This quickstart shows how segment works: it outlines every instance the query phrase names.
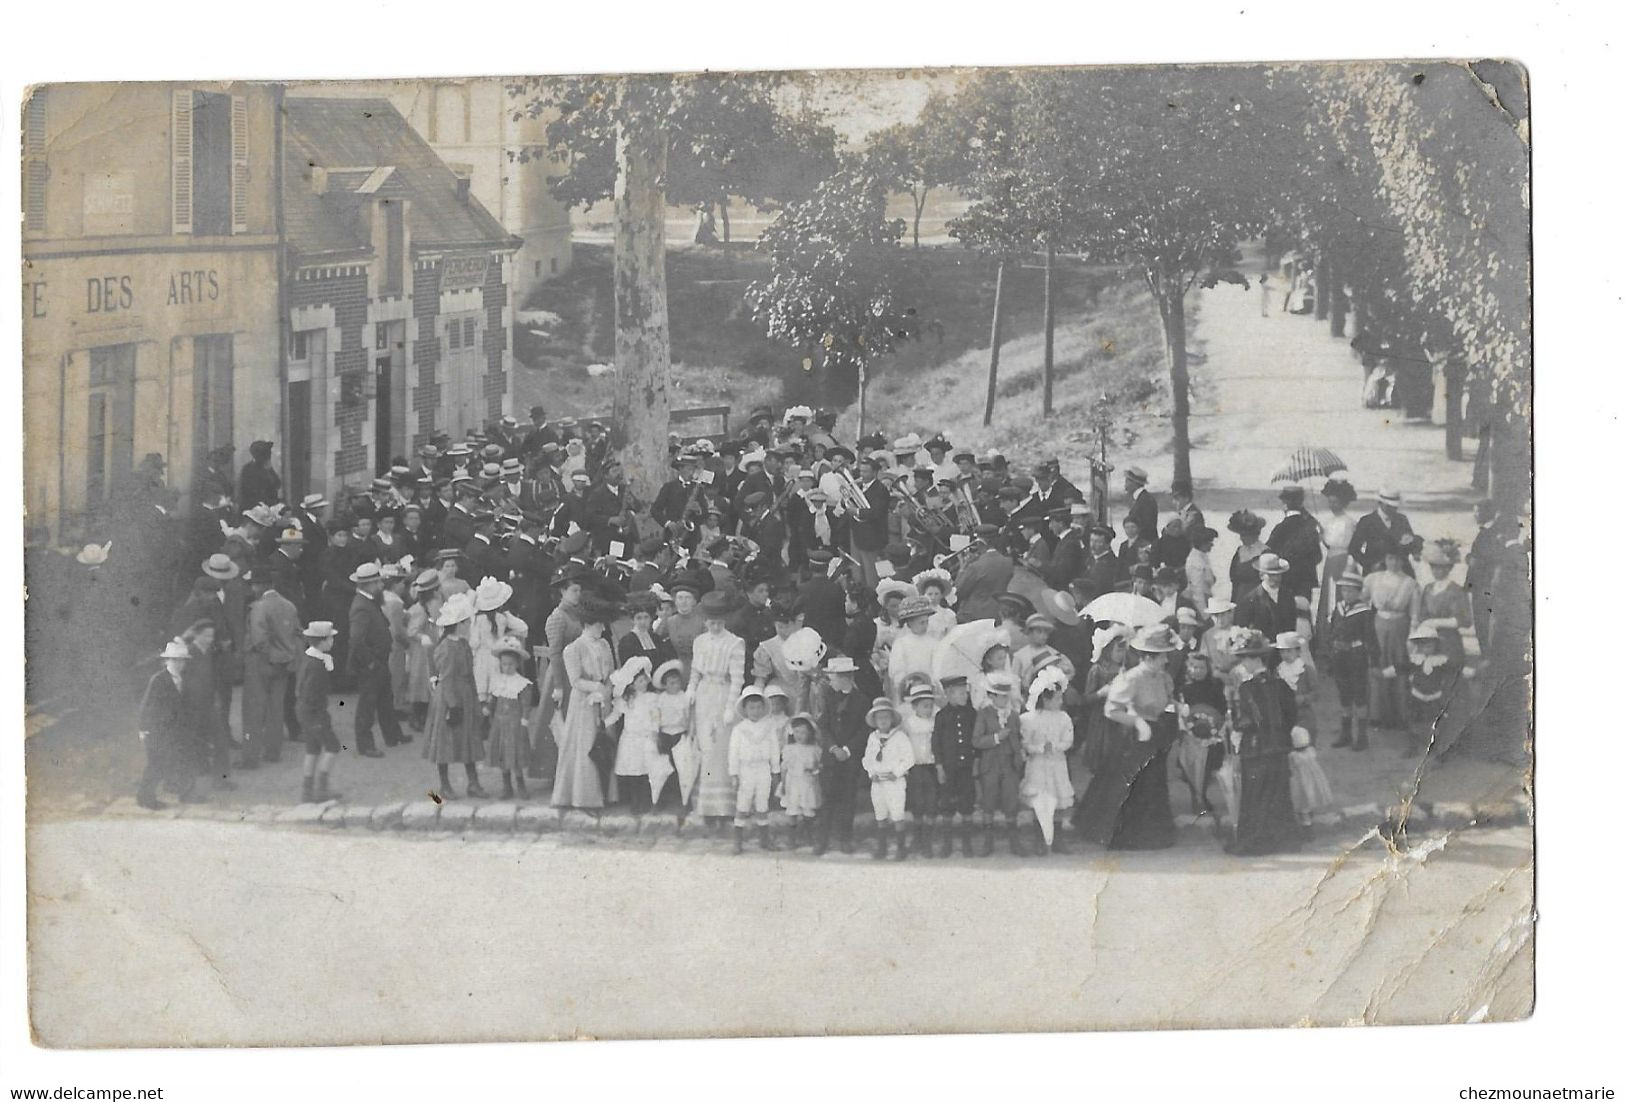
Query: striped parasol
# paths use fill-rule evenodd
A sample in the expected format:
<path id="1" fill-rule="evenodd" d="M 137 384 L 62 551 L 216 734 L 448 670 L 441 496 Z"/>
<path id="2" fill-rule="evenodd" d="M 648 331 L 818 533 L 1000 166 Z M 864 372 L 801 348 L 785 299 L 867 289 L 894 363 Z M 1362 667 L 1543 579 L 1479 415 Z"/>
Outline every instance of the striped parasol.
<path id="1" fill-rule="evenodd" d="M 1301 482 L 1311 478 L 1331 476 L 1335 472 L 1348 470 L 1347 463 L 1327 448 L 1303 446 L 1295 450 L 1284 464 L 1270 479 L 1271 483 L 1284 482 Z"/>

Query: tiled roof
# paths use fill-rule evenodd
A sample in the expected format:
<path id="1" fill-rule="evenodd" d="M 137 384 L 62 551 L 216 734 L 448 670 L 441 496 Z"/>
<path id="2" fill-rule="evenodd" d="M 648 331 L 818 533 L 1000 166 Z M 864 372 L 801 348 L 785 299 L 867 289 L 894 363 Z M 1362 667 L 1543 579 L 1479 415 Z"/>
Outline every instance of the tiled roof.
<path id="1" fill-rule="evenodd" d="M 462 247 L 515 247 L 520 243 L 471 195 L 459 196 L 459 179 L 388 101 L 380 99 L 290 97 L 284 101 L 286 127 L 284 182 L 285 233 L 292 249 L 302 256 L 359 256 L 371 254 L 357 216 L 359 194 L 398 195 L 408 199 L 407 216 L 414 252 Z M 327 171 L 325 195 L 316 193 L 314 168 Z"/>

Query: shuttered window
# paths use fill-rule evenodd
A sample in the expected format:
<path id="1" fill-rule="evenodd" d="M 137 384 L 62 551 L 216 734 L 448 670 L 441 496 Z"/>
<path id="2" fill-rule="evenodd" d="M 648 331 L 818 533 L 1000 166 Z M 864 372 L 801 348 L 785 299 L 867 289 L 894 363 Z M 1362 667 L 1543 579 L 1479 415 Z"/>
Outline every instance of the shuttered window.
<path id="1" fill-rule="evenodd" d="M 248 232 L 249 152 L 247 98 L 235 95 L 231 99 L 231 213 L 232 233 L 239 234 Z"/>
<path id="2" fill-rule="evenodd" d="M 39 234 L 46 232 L 46 206 L 48 171 L 46 159 L 46 116 L 47 90 L 39 87 L 30 96 L 26 109 L 24 143 L 24 228 L 26 233 Z"/>
<path id="3" fill-rule="evenodd" d="M 193 212 L 193 94 L 191 90 L 173 90 L 172 95 L 171 129 L 172 179 L 172 232 L 176 234 L 188 234 L 192 232 Z"/>

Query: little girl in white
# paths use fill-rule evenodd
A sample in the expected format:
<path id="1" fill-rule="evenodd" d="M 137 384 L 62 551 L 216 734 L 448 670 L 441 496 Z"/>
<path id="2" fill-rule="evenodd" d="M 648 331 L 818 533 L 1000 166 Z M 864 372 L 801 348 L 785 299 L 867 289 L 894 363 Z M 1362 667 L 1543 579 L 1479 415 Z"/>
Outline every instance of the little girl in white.
<path id="1" fill-rule="evenodd" d="M 611 684 L 615 702 L 615 712 L 611 718 L 620 717 L 621 729 L 614 765 L 619 790 L 627 794 L 632 813 L 641 815 L 649 810 L 657 793 L 652 791 L 653 766 L 659 755 L 658 740 L 660 716 L 658 698 L 650 691 L 651 663 L 646 656 L 638 656 L 630 659 L 611 675 Z"/>
<path id="2" fill-rule="evenodd" d="M 518 671 L 527 654 L 523 642 L 513 637 L 507 637 L 493 644 L 492 653 L 499 663 L 498 669 L 487 677 L 487 696 L 482 709 L 488 721 L 489 735 L 486 748 L 486 764 L 500 770 L 502 778 L 502 799 L 530 799 L 524 775 L 531 757 L 526 720 L 526 705 L 531 682 Z"/>
<path id="3" fill-rule="evenodd" d="M 1071 717 L 1061 707 L 1067 680 L 1063 671 L 1053 665 L 1040 670 L 1035 676 L 1030 690 L 1028 709 L 1020 718 L 1021 739 L 1026 761 L 1021 790 L 1023 801 L 1033 808 L 1041 834 L 1038 856 L 1047 856 L 1050 852 L 1067 853 L 1064 840 L 1056 835 L 1055 822 L 1058 811 L 1070 807 L 1075 797 L 1064 752 L 1072 746 L 1074 735 Z"/>
<path id="4" fill-rule="evenodd" d="M 817 743 L 817 729 L 810 714 L 800 713 L 788 720 L 791 741 L 784 749 L 781 766 L 783 773 L 783 807 L 791 821 L 789 845 L 792 850 L 800 846 L 804 832 L 810 838 L 821 801 L 821 792 L 819 776 L 822 752 Z"/>
<path id="5" fill-rule="evenodd" d="M 686 811 L 693 783 L 697 776 L 698 752 L 689 733 L 689 705 L 686 693 L 687 678 L 680 659 L 671 659 L 655 670 L 652 682 L 660 689 L 655 695 L 657 722 L 657 753 L 665 762 L 655 762 L 650 771 L 650 785 L 653 799 L 657 805 L 670 778 L 676 774 L 677 815 L 679 827 L 686 821 Z M 694 763 L 694 771 L 690 772 L 683 767 L 683 763 L 690 760 Z M 660 781 L 657 788 L 655 779 L 658 775 Z"/>

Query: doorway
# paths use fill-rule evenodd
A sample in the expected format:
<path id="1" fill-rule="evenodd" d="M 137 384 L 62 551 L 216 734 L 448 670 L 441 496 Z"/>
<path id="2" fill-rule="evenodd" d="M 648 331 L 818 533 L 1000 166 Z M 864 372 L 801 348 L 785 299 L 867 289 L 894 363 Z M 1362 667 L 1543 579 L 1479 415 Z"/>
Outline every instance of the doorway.
<path id="1" fill-rule="evenodd" d="M 393 455 L 407 452 L 406 415 L 409 403 L 405 381 L 406 356 L 405 321 L 377 322 L 375 333 L 375 394 L 373 454 L 375 476 L 387 475 Z"/>

